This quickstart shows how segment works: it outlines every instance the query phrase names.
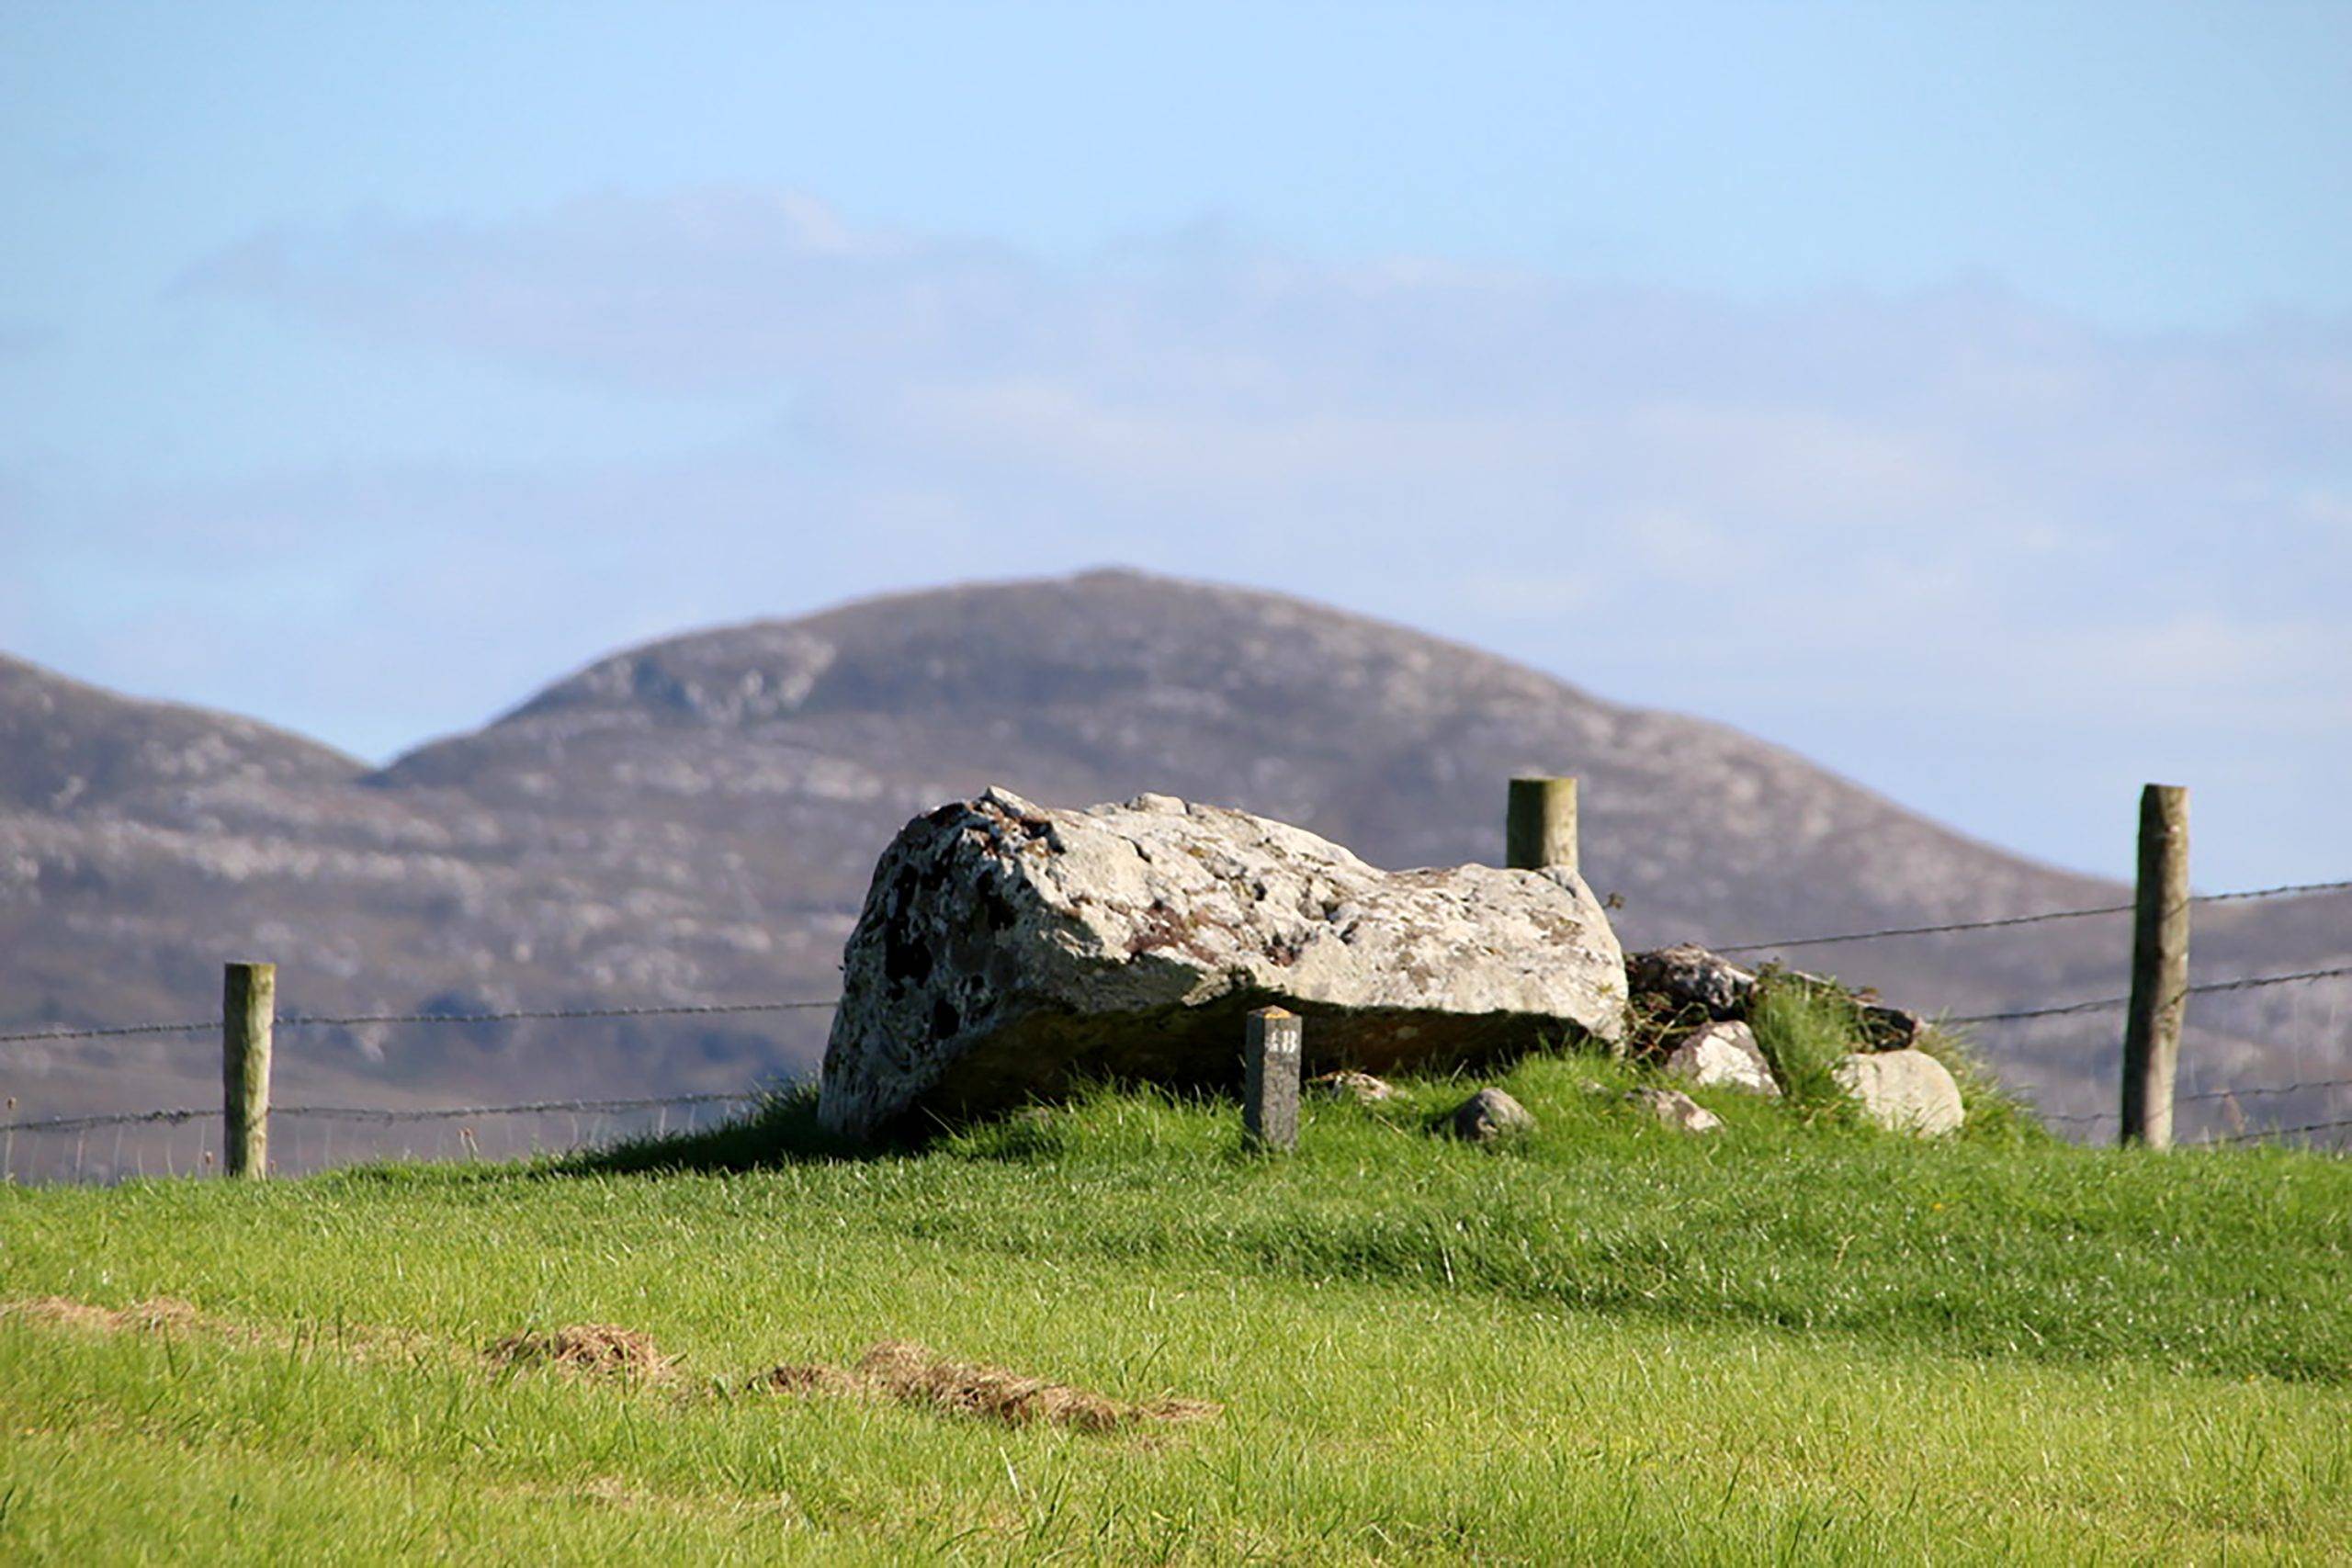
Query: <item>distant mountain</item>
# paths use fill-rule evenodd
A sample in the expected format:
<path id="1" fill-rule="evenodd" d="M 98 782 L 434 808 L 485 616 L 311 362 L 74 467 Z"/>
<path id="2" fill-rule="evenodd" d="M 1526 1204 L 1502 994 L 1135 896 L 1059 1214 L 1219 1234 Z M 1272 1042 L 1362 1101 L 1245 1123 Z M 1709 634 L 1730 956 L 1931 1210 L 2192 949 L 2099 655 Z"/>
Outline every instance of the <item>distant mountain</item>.
<path id="1" fill-rule="evenodd" d="M 328 748 L 248 719 L 197 708 L 125 698 L 0 653 L 0 811 L 69 815 L 108 809 L 137 816 L 166 809 L 173 797 L 195 789 L 299 790 L 347 784 L 365 771 L 363 763 Z"/>
<path id="2" fill-rule="evenodd" d="M 224 957 L 276 958 L 284 1010 L 344 1014 L 824 997 L 879 848 L 908 817 L 996 781 L 1047 803 L 1080 804 L 1154 790 L 1230 804 L 1306 826 L 1392 867 L 1498 858 L 1504 780 L 1531 771 L 1582 776 L 1584 869 L 1598 890 L 1620 894 L 1627 943 L 1772 939 L 2119 902 L 2126 888 L 2040 865 L 1952 832 L 1781 750 L 1711 723 L 1614 705 L 1520 665 L 1415 632 L 1277 595 L 1115 572 L 907 593 L 800 618 L 697 633 L 614 654 L 478 731 L 425 746 L 376 773 L 330 750 L 244 719 L 128 699 L 0 659 L 0 1030 L 209 1015 Z M 391 1102 L 719 1089 L 810 1067 L 822 1045 L 820 1013 L 684 1020 L 289 1031 L 280 1093 Z M 2129 922 L 2109 919 L 1792 953 L 1913 1005 L 1977 1013 L 2122 990 Z M 2352 986 L 2331 982 L 2198 1000 L 2188 1071 L 2211 1082 L 2352 1077 Z M 200 1037 L 0 1046 L 0 1085 L 30 1113 L 216 1097 L 211 1042 Z M 2311 967 L 2352 957 L 2352 901 L 2338 897 L 2200 908 L 2196 968 L 2211 976 Z M 2004 1071 L 2064 1111 L 2111 1110 L 2117 1014 L 1985 1030 L 1984 1045 Z M 2309 1098 L 2249 1104 L 2249 1112 L 2343 1105 Z"/>

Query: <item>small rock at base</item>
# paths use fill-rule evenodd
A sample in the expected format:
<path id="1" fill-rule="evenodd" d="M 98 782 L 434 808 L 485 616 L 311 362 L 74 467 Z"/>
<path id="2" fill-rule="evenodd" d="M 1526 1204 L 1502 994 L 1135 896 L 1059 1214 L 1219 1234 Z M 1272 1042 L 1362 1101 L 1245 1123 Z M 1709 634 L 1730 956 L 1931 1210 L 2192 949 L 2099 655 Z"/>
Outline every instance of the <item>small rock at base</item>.
<path id="1" fill-rule="evenodd" d="M 1718 1118 L 1680 1090 L 1644 1088 L 1629 1091 L 1627 1099 L 1650 1111 L 1662 1124 L 1690 1133 L 1706 1133 L 1720 1129 L 1723 1124 Z"/>
<path id="2" fill-rule="evenodd" d="M 1373 1104 L 1392 1099 L 1395 1091 L 1389 1083 L 1371 1074 L 1351 1070 L 1343 1070 L 1319 1076 L 1307 1084 L 1308 1091 L 1319 1097 L 1335 1100 L 1351 1099 L 1361 1104 Z"/>
<path id="3" fill-rule="evenodd" d="M 1535 1130 L 1537 1121 L 1516 1099 L 1498 1088 L 1483 1088 L 1468 1099 L 1448 1118 L 1447 1128 L 1453 1134 L 1469 1141 L 1483 1143 Z"/>
<path id="4" fill-rule="evenodd" d="M 1901 1050 L 1849 1055 L 1833 1071 L 1837 1081 L 1870 1120 L 1892 1130 L 1932 1137 L 1959 1130 L 1964 1120 L 1964 1105 L 1956 1081 L 1941 1062 L 1921 1050 Z"/>
<path id="5" fill-rule="evenodd" d="M 1688 1079 L 1696 1087 L 1729 1087 L 1775 1099 L 1782 1092 L 1748 1024 L 1737 1021 L 1718 1021 L 1705 1025 L 1685 1036 L 1668 1056 L 1664 1065 L 1666 1072 Z"/>

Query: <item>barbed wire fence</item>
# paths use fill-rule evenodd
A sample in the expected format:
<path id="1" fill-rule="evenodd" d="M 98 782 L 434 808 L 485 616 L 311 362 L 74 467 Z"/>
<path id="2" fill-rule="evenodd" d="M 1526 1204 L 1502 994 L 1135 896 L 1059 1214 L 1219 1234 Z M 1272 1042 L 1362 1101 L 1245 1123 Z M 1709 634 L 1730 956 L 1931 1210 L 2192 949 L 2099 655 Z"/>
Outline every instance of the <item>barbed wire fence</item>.
<path id="1" fill-rule="evenodd" d="M 667 1114 L 756 1104 L 772 1089 L 641 1097 L 546 1100 L 513 1103 L 416 1108 L 289 1104 L 270 1107 L 271 1120 L 384 1126 L 560 1115 L 572 1118 L 572 1146 L 610 1140 L 616 1117 L 655 1113 L 654 1133 L 669 1132 Z M 710 1017 L 831 1010 L 838 998 L 713 1003 L 331 1014 L 291 1014 L 273 1019 L 277 1030 Z M 2128 903 L 1717 946 L 1718 954 L 1752 954 L 1933 935 L 1989 931 L 2134 912 Z M 201 1122 L 223 1117 L 222 1108 L 173 1108 L 20 1119 L 11 1099 L 0 1133 L 8 1141 L 3 1175 L 13 1171 L 16 1136 L 113 1132 L 117 1142 L 105 1168 L 119 1178 L 121 1135 L 130 1128 Z M 0 1045 L 213 1032 L 224 1025 L 219 1019 L 49 1029 L 0 1033 Z M 2029 1008 L 1944 1017 L 1935 1021 L 1951 1025 L 2001 1024 L 2088 1014 L 2127 1008 L 2130 997 L 2109 996 Z M 2233 1109 L 2244 1100 L 2352 1089 L 2352 1077 L 2246 1086 L 2175 1096 L 2175 1105 L 2226 1104 Z M 2275 974 L 2245 976 L 2187 986 L 2187 996 L 2225 994 L 2352 976 L 2352 964 Z M 2207 905 L 2352 893 L 2352 879 L 2285 885 L 2192 896 L 2189 904 Z M 2237 1144 L 2352 1129 L 2352 1115 L 2340 1118 L 2240 1130 L 2199 1140 L 2208 1144 Z M 2044 1113 L 2041 1119 L 2054 1125 L 2086 1127 L 2120 1121 L 2116 1112 Z M 461 1127 L 459 1142 L 468 1156 L 479 1156 L 479 1138 Z M 210 1167 L 209 1150 L 185 1163 L 190 1170 Z M 182 1162 L 166 1151 L 166 1173 L 177 1174 Z M 605 1119 L 582 1129 L 579 1116 Z"/>
<path id="2" fill-rule="evenodd" d="M 1886 928 L 1843 934 L 1717 946 L 1713 951 L 1726 954 L 1774 951 L 1901 937 L 1995 930 L 2134 912 L 2136 904 L 2127 903 L 2030 913 L 2015 916 L 1918 926 Z M 2300 897 L 2352 891 L 2352 879 L 2275 886 L 2258 888 L 2191 896 L 2192 905 L 2263 900 L 2284 897 Z"/>
<path id="3" fill-rule="evenodd" d="M 521 1021 L 610 1020 L 741 1014 L 833 1008 L 837 998 L 717 1004 L 658 1004 L 628 1007 L 514 1010 L 463 1013 L 441 1011 L 345 1015 L 285 1015 L 275 1019 L 277 1029 L 415 1024 L 472 1024 Z M 121 1026 L 50 1030 L 0 1034 L 0 1043 L 179 1033 L 209 1033 L 221 1027 L 219 1018 L 195 1021 L 145 1023 Z"/>
<path id="4" fill-rule="evenodd" d="M 467 1158 L 481 1158 L 483 1141 L 468 1123 L 499 1118 L 569 1118 L 570 1136 L 557 1141 L 566 1147 L 597 1146 L 629 1134 L 658 1135 L 697 1129 L 711 1109 L 757 1105 L 776 1091 L 774 1088 L 637 1097 L 589 1097 L 481 1104 L 416 1107 L 288 1103 L 269 1106 L 269 1122 L 342 1123 L 379 1127 L 455 1122 L 456 1148 L 444 1137 L 437 1152 Z M 220 1105 L 20 1118 L 11 1097 L 0 1131 L 7 1145 L 0 1162 L 0 1180 L 13 1177 L 17 1134 L 74 1134 L 77 1140 L 71 1165 L 78 1180 L 88 1165 L 87 1134 L 112 1131 L 112 1146 L 96 1160 L 96 1169 L 112 1179 L 211 1168 L 214 1155 L 205 1146 L 182 1162 L 169 1143 L 163 1147 L 161 1172 L 149 1170 L 145 1145 L 135 1144 L 126 1166 L 121 1139 L 128 1130 L 203 1123 L 207 1132 L 225 1115 Z M 526 1021 L 584 1021 L 692 1018 L 831 1010 L 834 998 L 791 998 L 747 1002 L 328 1014 L 294 1013 L 273 1018 L 274 1030 L 290 1030 L 391 1025 L 478 1025 Z M 221 1019 L 0 1032 L 0 1044 L 215 1033 L 224 1029 Z M 314 1158 L 305 1158 L 300 1137 L 284 1140 L 293 1145 L 285 1163 L 302 1169 L 332 1165 L 332 1134 Z M 534 1133 L 528 1152 L 544 1153 L 548 1142 Z M 402 1158 L 414 1156 L 413 1144 L 398 1150 Z M 673 1128 L 672 1112 L 686 1113 Z"/>
<path id="5" fill-rule="evenodd" d="M 2136 902 L 2042 911 L 1998 918 L 1891 928 L 1781 941 L 1741 942 L 1714 949 L 1724 954 L 1763 953 L 1896 938 L 1997 931 L 2136 912 Z M 1944 1025 L 2001 1024 L 2086 1015 L 2126 1009 L 2132 1000 L 2127 994 L 1974 1014 L 1946 1015 L 1936 1021 Z M 2174 1106 L 2222 1105 L 2234 1111 L 2242 1100 L 2293 1094 L 2330 1092 L 2352 1088 L 2352 1077 L 2342 1077 L 2238 1087 L 2173 1096 Z M 2352 976 L 2352 963 L 2276 974 L 2245 976 L 2185 986 L 2179 996 L 2221 995 Z M 2188 904 L 2199 906 L 2352 893 L 2352 878 L 2282 885 L 2190 896 Z M 2240 1130 L 2199 1140 L 2210 1144 L 2233 1144 L 2352 1129 L 2352 1115 L 2342 1118 Z M 2084 1127 L 2121 1122 L 2120 1111 L 2068 1113 L 2037 1111 L 2041 1120 L 2052 1125 Z"/>

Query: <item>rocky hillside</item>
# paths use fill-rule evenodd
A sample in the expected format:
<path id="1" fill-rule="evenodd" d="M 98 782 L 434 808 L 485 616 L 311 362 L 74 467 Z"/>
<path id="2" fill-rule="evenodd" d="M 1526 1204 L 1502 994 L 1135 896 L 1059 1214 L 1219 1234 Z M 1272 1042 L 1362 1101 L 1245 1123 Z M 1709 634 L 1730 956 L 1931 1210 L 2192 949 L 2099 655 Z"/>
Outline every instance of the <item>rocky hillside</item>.
<path id="1" fill-rule="evenodd" d="M 2125 889 L 2030 863 L 1939 827 L 1783 750 L 1715 725 L 1615 705 L 1521 666 L 1410 631 L 1275 595 L 1106 572 L 900 595 L 803 618 L 697 633 L 611 656 L 476 732 L 428 745 L 375 773 L 331 750 L 243 719 L 119 698 L 11 660 L 0 671 L 0 1028 L 205 1016 L 214 1010 L 221 958 L 275 957 L 288 1012 L 447 1010 L 826 996 L 876 853 L 907 818 L 997 782 L 1047 804 L 1081 804 L 1159 790 L 1298 822 L 1390 867 L 1497 859 L 1504 781 L 1517 772 L 1573 772 L 1584 778 L 1584 868 L 1632 946 L 1690 938 L 1724 943 L 2119 901 Z M 309 1030 L 287 1040 L 287 1092 L 384 1100 L 717 1089 L 810 1066 L 822 1044 L 820 1014 L 700 1021 Z M 1803 959 L 1916 1005 L 1971 1013 L 2121 990 L 2129 931 L 2115 919 L 1804 951 Z M 2352 1076 L 2341 1027 L 2352 989 L 2337 982 L 2199 1002 L 2191 1069 L 2228 1082 Z M 39 1112 L 215 1096 L 211 1043 L 201 1038 L 0 1046 L 0 1087 Z M 2307 967 L 2352 956 L 2352 899 L 2215 907 L 2200 912 L 2197 968 L 2209 976 Z M 2062 1109 L 2109 1108 L 2115 1014 L 1984 1032 L 1996 1062 Z"/>

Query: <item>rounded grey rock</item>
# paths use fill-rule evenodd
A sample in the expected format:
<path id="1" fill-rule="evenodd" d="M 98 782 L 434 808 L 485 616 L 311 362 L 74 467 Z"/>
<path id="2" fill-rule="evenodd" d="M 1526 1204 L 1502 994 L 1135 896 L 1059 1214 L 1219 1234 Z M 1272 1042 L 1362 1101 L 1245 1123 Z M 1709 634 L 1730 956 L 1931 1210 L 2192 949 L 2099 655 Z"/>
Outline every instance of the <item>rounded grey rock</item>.
<path id="1" fill-rule="evenodd" d="M 1958 1130 L 1964 1122 L 1964 1105 L 1957 1082 L 1944 1065 L 1927 1053 L 1914 1049 L 1849 1055 L 1834 1068 L 1835 1078 L 1870 1120 L 1892 1130 L 1925 1136 L 1942 1135 Z"/>
<path id="2" fill-rule="evenodd" d="M 1516 1099 L 1498 1088 L 1486 1087 L 1476 1092 L 1452 1113 L 1445 1126 L 1453 1135 L 1466 1140 L 1482 1143 L 1534 1131 L 1538 1124 L 1535 1118 Z"/>

